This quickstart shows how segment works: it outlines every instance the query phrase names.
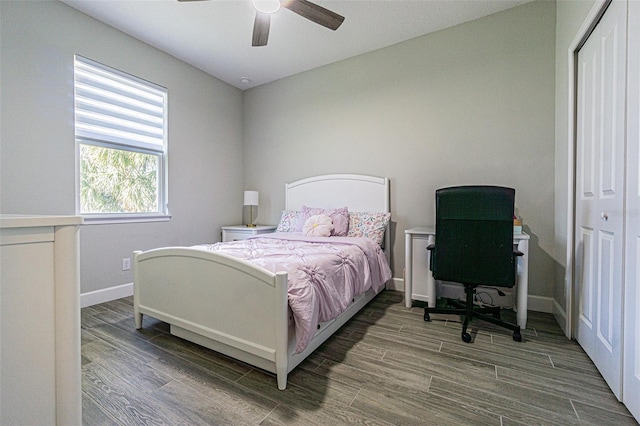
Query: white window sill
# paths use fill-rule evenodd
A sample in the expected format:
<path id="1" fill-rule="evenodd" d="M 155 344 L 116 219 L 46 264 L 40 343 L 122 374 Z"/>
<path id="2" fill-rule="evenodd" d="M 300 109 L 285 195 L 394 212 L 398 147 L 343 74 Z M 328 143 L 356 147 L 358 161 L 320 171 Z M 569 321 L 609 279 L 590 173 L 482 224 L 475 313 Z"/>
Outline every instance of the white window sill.
<path id="1" fill-rule="evenodd" d="M 167 214 L 134 214 L 112 215 L 89 214 L 87 215 L 82 215 L 85 225 L 119 224 L 124 223 L 135 223 L 158 222 L 163 222 L 171 220 L 171 215 Z"/>

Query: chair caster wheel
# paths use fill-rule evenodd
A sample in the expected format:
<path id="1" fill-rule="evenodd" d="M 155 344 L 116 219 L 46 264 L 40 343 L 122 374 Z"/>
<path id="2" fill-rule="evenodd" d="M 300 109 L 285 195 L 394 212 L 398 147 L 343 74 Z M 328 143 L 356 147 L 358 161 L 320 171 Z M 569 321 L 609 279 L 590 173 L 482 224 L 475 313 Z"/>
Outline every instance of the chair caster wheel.
<path id="1" fill-rule="evenodd" d="M 427 312 L 425 312 L 424 315 L 424 321 L 429 322 L 431 321 L 430 316 L 431 315 Z"/>
<path id="2" fill-rule="evenodd" d="M 520 331 L 514 331 L 513 336 L 513 340 L 517 342 L 521 342 L 522 341 L 522 337 Z"/>
<path id="3" fill-rule="evenodd" d="M 470 343 L 471 341 L 471 336 L 470 334 L 466 332 L 462 332 L 461 339 L 466 343 Z"/>

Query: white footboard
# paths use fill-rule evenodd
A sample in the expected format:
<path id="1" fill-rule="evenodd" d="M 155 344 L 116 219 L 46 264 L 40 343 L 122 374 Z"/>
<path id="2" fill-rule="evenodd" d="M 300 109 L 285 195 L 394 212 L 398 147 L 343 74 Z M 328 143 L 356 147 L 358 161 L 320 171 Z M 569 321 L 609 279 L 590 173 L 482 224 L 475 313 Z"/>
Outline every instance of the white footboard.
<path id="1" fill-rule="evenodd" d="M 288 340 L 288 330 L 287 273 L 274 274 L 245 261 L 215 252 L 181 247 L 170 247 L 134 253 L 134 309 L 136 328 L 141 328 L 143 313 L 170 324 L 172 333 L 277 374 L 279 389 L 285 389 L 289 369 L 287 352 Z"/>

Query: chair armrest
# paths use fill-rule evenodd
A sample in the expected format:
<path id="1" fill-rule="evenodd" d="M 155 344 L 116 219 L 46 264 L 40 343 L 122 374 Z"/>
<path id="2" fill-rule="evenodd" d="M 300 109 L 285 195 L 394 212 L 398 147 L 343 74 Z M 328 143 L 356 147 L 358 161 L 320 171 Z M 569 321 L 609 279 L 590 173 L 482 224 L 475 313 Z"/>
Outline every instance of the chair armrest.
<path id="1" fill-rule="evenodd" d="M 434 242 L 433 244 L 429 244 L 426 248 L 429 252 L 429 258 L 430 256 L 429 265 L 429 270 L 432 271 L 433 271 L 433 266 L 434 262 L 435 250 L 434 252 L 435 246 Z"/>

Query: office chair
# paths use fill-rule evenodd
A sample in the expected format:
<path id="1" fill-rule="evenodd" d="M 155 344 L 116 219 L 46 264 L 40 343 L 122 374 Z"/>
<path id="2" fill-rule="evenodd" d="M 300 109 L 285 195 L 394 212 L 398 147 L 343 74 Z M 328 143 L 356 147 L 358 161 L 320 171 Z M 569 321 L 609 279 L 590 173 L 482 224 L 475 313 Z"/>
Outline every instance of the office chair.
<path id="1" fill-rule="evenodd" d="M 447 314 L 459 314 L 464 316 L 461 336 L 463 341 L 469 343 L 472 337 L 467 331 L 468 326 L 473 318 L 478 318 L 508 329 L 513 330 L 513 339 L 519 343 L 522 339 L 519 326 L 500 319 L 500 307 L 485 307 L 474 305 L 474 301 L 477 285 L 484 285 L 512 288 L 516 283 L 517 257 L 523 254 L 513 249 L 513 225 L 515 189 L 493 186 L 460 186 L 440 189 L 436 191 L 436 228 L 435 243 L 426 247 L 430 252 L 430 265 L 434 279 L 459 283 L 463 284 L 467 301 L 447 300 L 447 307 L 425 307 L 424 320 L 430 321 L 430 313 Z"/>

